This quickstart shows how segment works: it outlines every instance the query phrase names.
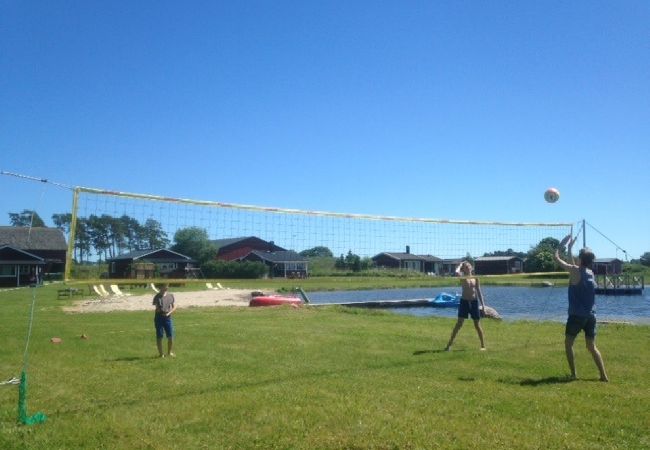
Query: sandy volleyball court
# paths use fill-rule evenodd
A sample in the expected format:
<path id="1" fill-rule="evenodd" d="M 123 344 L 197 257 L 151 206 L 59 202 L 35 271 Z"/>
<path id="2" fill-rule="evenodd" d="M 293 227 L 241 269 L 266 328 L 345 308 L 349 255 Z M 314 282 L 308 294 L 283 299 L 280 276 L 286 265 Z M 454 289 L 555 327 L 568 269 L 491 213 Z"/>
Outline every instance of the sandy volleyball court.
<path id="1" fill-rule="evenodd" d="M 251 290 L 231 289 L 226 289 L 222 290 L 213 290 L 182 292 L 169 291 L 174 295 L 177 308 L 200 307 L 229 306 L 248 306 L 251 296 Z M 106 299 L 87 299 L 76 302 L 73 306 L 65 307 L 64 310 L 68 312 L 81 313 L 120 311 L 153 310 L 152 301 L 154 293 L 141 295 L 130 295 L 119 297 L 113 297 Z"/>

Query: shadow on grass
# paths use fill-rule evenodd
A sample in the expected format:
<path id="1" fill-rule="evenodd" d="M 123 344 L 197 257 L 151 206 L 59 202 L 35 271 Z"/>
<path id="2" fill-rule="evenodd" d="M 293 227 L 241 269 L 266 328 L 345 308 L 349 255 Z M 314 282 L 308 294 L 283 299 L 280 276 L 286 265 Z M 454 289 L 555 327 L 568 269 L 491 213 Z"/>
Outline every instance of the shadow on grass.
<path id="1" fill-rule="evenodd" d="M 528 379 L 519 380 L 513 379 L 509 380 L 505 379 L 500 379 L 499 382 L 510 384 L 517 384 L 521 386 L 530 386 L 535 387 L 541 385 L 546 385 L 559 384 L 570 383 L 577 380 L 568 375 L 560 377 L 556 376 L 537 379 L 527 378 Z"/>
<path id="2" fill-rule="evenodd" d="M 443 349 L 431 349 L 427 350 L 417 350 L 413 352 L 413 356 L 418 356 L 424 354 L 429 354 L 446 353 L 463 352 L 467 350 L 463 349 L 455 349 L 449 352 Z"/>
<path id="3" fill-rule="evenodd" d="M 147 360 L 156 359 L 161 359 L 159 358 L 161 357 L 153 355 L 155 356 L 129 356 L 119 357 L 111 359 L 106 359 L 105 362 L 130 362 Z"/>
<path id="4" fill-rule="evenodd" d="M 445 353 L 445 350 L 443 349 L 431 349 L 427 350 L 417 350 L 413 352 L 413 355 L 416 356 L 424 354 L 428 354 Z"/>
<path id="5" fill-rule="evenodd" d="M 471 382 L 476 381 L 476 378 L 472 377 L 458 377 L 459 382 L 460 381 Z"/>

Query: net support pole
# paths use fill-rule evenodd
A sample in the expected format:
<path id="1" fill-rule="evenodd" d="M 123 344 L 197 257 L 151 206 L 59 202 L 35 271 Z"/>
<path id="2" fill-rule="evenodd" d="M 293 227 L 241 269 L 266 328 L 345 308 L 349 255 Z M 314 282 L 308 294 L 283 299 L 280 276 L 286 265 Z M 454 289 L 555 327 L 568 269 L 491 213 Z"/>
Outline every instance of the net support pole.
<path id="1" fill-rule="evenodd" d="M 65 267 L 64 276 L 64 281 L 67 282 L 71 279 L 71 274 L 75 241 L 77 220 L 78 203 L 78 199 L 80 190 L 77 186 L 73 190 L 73 199 L 71 216 L 70 231 L 68 241 L 68 250 L 67 250 Z"/>

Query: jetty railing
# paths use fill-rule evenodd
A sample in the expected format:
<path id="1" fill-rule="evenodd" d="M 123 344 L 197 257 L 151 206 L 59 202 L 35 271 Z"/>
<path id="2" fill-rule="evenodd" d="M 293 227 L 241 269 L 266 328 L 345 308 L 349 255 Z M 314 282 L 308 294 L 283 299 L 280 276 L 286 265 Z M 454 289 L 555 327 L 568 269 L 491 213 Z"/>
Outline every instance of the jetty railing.
<path id="1" fill-rule="evenodd" d="M 609 295 L 641 295 L 645 286 L 643 275 L 621 274 L 618 275 L 606 274 L 595 275 L 597 286 L 596 292 L 600 294 Z"/>

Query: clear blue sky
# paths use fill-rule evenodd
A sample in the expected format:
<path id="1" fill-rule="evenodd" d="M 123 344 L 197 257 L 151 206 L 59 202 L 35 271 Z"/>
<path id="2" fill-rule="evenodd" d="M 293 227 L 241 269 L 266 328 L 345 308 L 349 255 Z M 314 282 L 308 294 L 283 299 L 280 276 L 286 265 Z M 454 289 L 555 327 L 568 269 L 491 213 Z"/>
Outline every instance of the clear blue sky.
<path id="1" fill-rule="evenodd" d="M 292 1 L 116 1 L 110 2 L 1 0 L 0 9 L 0 169 L 47 178 L 61 183 L 140 193 L 267 206 L 412 217 L 525 222 L 576 222 L 584 218 L 635 258 L 650 250 L 649 158 L 650 130 L 650 3 L 646 1 L 388 1 Z M 46 221 L 52 213 L 70 211 L 70 194 L 0 175 L 0 224 L 8 224 L 8 213 L 35 208 Z M 603 257 L 625 256 L 592 231 L 587 242 Z M 545 204 L 542 192 L 553 185 L 563 193 L 557 205 Z"/>

